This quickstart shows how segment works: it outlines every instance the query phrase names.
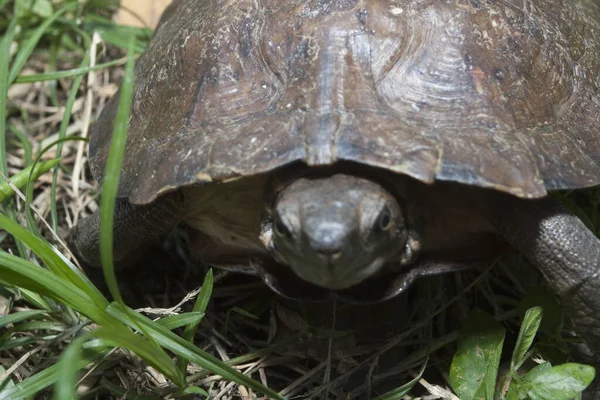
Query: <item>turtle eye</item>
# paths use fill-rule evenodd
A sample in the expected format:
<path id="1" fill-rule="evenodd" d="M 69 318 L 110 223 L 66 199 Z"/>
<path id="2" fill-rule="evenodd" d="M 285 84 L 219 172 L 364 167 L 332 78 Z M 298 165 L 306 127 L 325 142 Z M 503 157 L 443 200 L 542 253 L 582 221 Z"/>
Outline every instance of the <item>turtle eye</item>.
<path id="1" fill-rule="evenodd" d="M 291 234 L 289 230 L 280 218 L 274 221 L 274 229 L 277 235 L 281 237 L 287 237 L 291 236 Z"/>
<path id="2" fill-rule="evenodd" d="M 378 222 L 378 226 L 382 231 L 386 231 L 390 229 L 392 225 L 392 222 L 391 215 L 390 211 L 386 208 L 380 215 Z"/>

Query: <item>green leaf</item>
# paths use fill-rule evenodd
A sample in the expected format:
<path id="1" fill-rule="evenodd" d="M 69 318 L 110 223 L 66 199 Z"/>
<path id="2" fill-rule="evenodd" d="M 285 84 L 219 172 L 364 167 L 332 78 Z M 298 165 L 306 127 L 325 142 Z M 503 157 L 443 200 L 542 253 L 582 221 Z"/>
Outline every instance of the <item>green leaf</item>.
<path id="1" fill-rule="evenodd" d="M 527 397 L 527 393 L 523 391 L 521 381 L 516 379 L 513 379 L 510 383 L 510 385 L 505 397 L 506 400 L 525 400 Z"/>
<path id="2" fill-rule="evenodd" d="M 529 289 L 525 297 L 520 302 L 518 307 L 520 314 L 523 318 L 528 309 L 537 306 L 543 307 L 544 315 L 540 325 L 539 331 L 551 334 L 556 334 L 562 331 L 564 316 L 564 310 L 555 294 L 546 287 L 542 285 L 537 285 Z"/>
<path id="3" fill-rule="evenodd" d="M 31 175 L 31 181 L 35 180 L 40 176 L 48 171 L 59 163 L 62 159 L 59 158 L 41 162 L 35 165 L 35 167 L 29 166 L 10 178 L 12 184 L 19 189 L 25 187 Z M 14 190 L 8 182 L 2 181 L 0 184 L 0 202 L 5 200 L 14 194 Z"/>
<path id="4" fill-rule="evenodd" d="M 482 311 L 473 311 L 462 327 L 457 350 L 453 358 L 450 371 L 450 382 L 453 389 L 461 400 L 484 399 L 489 400 L 493 399 L 501 353 L 505 335 L 505 330 L 501 324 Z"/>
<path id="5" fill-rule="evenodd" d="M 532 380 L 536 379 L 539 376 L 545 373 L 546 373 L 552 368 L 552 364 L 550 362 L 546 362 L 541 364 L 540 364 L 533 368 L 526 374 L 525 379 Z"/>
<path id="6" fill-rule="evenodd" d="M 511 360 L 511 370 L 516 371 L 526 359 L 525 355 L 531 346 L 541 322 L 543 314 L 543 311 L 541 307 L 531 307 L 525 314 L 523 321 Z"/>
<path id="7" fill-rule="evenodd" d="M 536 371 L 537 368 L 532 370 L 525 377 L 524 387 L 531 400 L 570 400 L 582 392 L 592 381 L 595 375 L 595 369 L 590 366 L 573 363 L 569 363 Z M 529 374 L 532 374 L 531 378 Z"/>
<path id="8" fill-rule="evenodd" d="M 526 386 L 526 382 L 521 378 L 518 375 L 514 374 L 514 376 L 510 383 L 509 389 L 506 394 L 506 400 L 524 400 L 528 398 L 525 386 Z M 527 376 L 530 380 L 547 370 L 551 369 L 551 363 L 547 362 L 546 363 L 540 364 L 535 367 L 528 372 Z"/>

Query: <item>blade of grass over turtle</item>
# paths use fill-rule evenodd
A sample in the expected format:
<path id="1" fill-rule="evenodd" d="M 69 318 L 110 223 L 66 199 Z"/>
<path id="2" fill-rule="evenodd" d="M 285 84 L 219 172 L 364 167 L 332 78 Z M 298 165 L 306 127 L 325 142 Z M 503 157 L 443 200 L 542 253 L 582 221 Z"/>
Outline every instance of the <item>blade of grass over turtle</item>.
<path id="1" fill-rule="evenodd" d="M 50 17 L 44 20 L 42 24 L 31 34 L 26 41 L 22 43 L 19 51 L 15 57 L 14 61 L 11 67 L 8 80 L 9 84 L 12 84 L 33 52 L 39 41 L 48 28 L 54 23 L 57 18 L 69 11 L 76 9 L 79 5 L 76 1 L 73 3 L 69 3 L 57 11 Z M 1 54 L 11 54 L 7 51 Z"/>
<path id="2" fill-rule="evenodd" d="M 30 179 L 34 181 L 42 175 L 47 172 L 59 163 L 62 159 L 59 158 L 45 161 L 39 163 L 34 166 L 32 165 L 24 169 L 10 178 L 10 182 L 19 189 L 23 189 L 27 184 Z M 15 193 L 11 185 L 8 182 L 4 181 L 0 183 L 0 201 L 3 201 L 15 194 Z"/>
<path id="3" fill-rule="evenodd" d="M 205 313 L 207 307 L 211 297 L 214 283 L 214 278 L 212 268 L 207 273 L 200 291 L 198 295 L 192 311 L 195 312 Z M 183 339 L 191 343 L 195 335 L 201 319 L 198 320 L 188 325 L 183 334 Z M 180 371 L 184 374 L 187 369 L 188 362 L 184 357 L 179 357 L 177 361 L 177 365 Z"/>
<path id="4" fill-rule="evenodd" d="M 20 75 L 16 78 L 15 83 L 33 83 L 47 81 L 52 81 L 60 79 L 69 78 L 87 74 L 96 71 L 124 64 L 127 59 L 125 58 L 121 58 L 92 66 L 91 66 L 59 71 L 37 74 Z"/>
<path id="5" fill-rule="evenodd" d="M 119 291 L 113 263 L 113 234 L 115 202 L 118 188 L 120 170 L 124 152 L 132 97 L 134 78 L 134 66 L 133 51 L 135 43 L 135 38 L 131 36 L 127 55 L 128 59 L 126 64 L 124 77 L 121 86 L 121 92 L 109 153 L 107 159 L 104 180 L 102 186 L 102 195 L 100 209 L 100 243 L 101 259 L 106 280 L 111 294 L 116 301 L 123 303 L 122 297 Z"/>
<path id="6" fill-rule="evenodd" d="M 114 302 L 108 307 L 107 312 L 124 323 L 134 328 L 139 325 L 143 326 L 146 332 L 151 335 L 162 346 L 168 350 L 192 362 L 209 371 L 226 379 L 251 388 L 272 398 L 281 400 L 286 399 L 274 391 L 266 387 L 260 383 L 232 368 L 224 362 L 207 353 L 165 328 L 159 325 L 154 323 L 149 319 L 138 313 L 118 303 Z"/>

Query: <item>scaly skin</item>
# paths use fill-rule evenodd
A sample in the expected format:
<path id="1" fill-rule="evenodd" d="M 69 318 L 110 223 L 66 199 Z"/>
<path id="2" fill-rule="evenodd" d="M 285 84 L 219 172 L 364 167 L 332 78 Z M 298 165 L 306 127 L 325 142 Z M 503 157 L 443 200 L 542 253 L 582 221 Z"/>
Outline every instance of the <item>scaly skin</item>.
<path id="1" fill-rule="evenodd" d="M 148 205 L 142 206 L 131 205 L 127 199 L 117 199 L 115 203 L 113 240 L 113 255 L 115 266 L 120 269 L 132 266 L 143 252 L 142 248 L 161 235 L 166 233 L 170 230 L 182 219 L 184 202 L 180 192 L 173 192 Z M 101 266 L 100 251 L 100 210 L 98 209 L 94 214 L 82 220 L 71 231 L 67 239 L 68 245 L 77 258 L 88 266 L 97 268 Z"/>
<path id="2" fill-rule="evenodd" d="M 522 200 L 490 192 L 487 206 L 491 221 L 506 240 L 530 260 L 541 272 L 549 286 L 562 301 L 568 316 L 578 332 L 595 356 L 596 369 L 600 364 L 600 241 L 596 235 L 585 226 L 583 222 L 563 206 L 550 198 L 533 201 Z M 586 399 L 600 400 L 600 389 L 597 380 L 586 392 Z"/>

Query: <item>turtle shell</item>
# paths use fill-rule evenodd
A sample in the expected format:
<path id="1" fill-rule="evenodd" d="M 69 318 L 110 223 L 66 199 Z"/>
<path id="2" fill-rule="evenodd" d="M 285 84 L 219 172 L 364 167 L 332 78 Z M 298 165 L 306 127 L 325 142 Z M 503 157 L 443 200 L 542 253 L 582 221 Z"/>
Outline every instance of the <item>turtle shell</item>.
<path id="1" fill-rule="evenodd" d="M 518 3 L 510 0 L 178 0 L 168 8 L 146 51 L 137 62 L 133 105 L 118 195 L 138 204 L 149 203 L 162 193 L 186 184 L 215 182 L 262 173 L 297 161 L 317 167 L 345 160 L 406 174 L 428 184 L 440 179 L 495 189 L 526 198 L 544 197 L 548 190 L 588 187 L 600 183 L 600 7 L 596 0 L 532 0 Z M 119 96 L 114 96 L 93 128 L 90 147 L 92 172 L 97 180 L 102 180 Z"/>

